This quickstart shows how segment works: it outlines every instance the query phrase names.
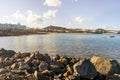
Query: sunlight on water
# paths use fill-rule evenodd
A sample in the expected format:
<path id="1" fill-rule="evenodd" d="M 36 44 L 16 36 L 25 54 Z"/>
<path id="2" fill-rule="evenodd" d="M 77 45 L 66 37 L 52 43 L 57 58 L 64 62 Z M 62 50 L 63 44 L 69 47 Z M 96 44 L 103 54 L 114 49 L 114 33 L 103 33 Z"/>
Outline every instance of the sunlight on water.
<path id="1" fill-rule="evenodd" d="M 87 57 L 91 57 L 93 55 L 97 55 L 111 58 L 115 59 L 120 60 L 120 56 L 119 58 L 120 52 L 120 37 L 119 35 L 115 35 L 115 38 L 111 38 L 110 35 L 106 34 L 49 34 L 47 35 L 37 35 L 21 36 L 5 37 L 1 37 L 0 40 L 0 46 L 1 48 L 10 49 L 17 51 L 27 52 L 34 51 L 40 51 L 41 53 L 58 54 L 66 55 L 70 56 L 74 56 L 79 57 L 77 56 Z"/>

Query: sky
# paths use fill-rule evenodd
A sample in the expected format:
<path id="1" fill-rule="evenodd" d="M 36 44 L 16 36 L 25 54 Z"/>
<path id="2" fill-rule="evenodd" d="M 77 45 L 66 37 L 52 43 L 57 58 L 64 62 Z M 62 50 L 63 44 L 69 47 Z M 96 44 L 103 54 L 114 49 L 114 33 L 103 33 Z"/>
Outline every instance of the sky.
<path id="1" fill-rule="evenodd" d="M 95 29 L 100 28 L 109 29 L 120 30 L 120 0 L 0 0 L 0 23 L 10 23 L 15 24 L 20 23 L 29 27 L 38 28 L 42 28 L 51 25 L 60 26 L 70 28 L 76 28 L 91 29 Z"/>

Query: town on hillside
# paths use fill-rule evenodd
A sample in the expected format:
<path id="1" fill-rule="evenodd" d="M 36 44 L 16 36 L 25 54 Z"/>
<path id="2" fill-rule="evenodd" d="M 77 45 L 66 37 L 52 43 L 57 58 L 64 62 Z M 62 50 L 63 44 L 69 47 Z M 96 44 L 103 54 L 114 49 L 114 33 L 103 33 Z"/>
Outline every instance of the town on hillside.
<path id="1" fill-rule="evenodd" d="M 35 34 L 39 34 L 54 33 L 85 33 L 100 34 L 106 34 L 104 33 L 108 34 L 106 33 L 113 34 L 120 34 L 120 31 L 114 30 L 107 30 L 100 28 L 94 30 L 92 29 L 79 29 L 81 28 L 73 29 L 63 27 L 55 26 L 51 25 L 41 29 L 39 28 L 31 28 L 24 25 L 19 24 L 21 23 L 15 24 L 9 24 L 5 23 L 7 24 L 1 24 L 0 22 L 0 36 L 11 36 L 24 35 Z"/>

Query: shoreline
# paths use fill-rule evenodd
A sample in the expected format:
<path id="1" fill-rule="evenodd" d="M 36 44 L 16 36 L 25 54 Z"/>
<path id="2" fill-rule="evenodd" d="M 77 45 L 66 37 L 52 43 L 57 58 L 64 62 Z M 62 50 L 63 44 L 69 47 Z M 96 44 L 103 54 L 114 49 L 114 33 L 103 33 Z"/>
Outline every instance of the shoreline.
<path id="1" fill-rule="evenodd" d="M 0 79 L 3 80 L 40 80 L 120 80 L 120 63 L 119 63 L 115 60 L 98 56 L 94 56 L 88 59 L 86 58 L 79 58 L 71 57 L 60 55 L 54 55 L 42 54 L 39 52 L 28 52 L 26 53 L 16 52 L 12 50 L 6 50 L 3 48 L 1 49 L 0 50 Z"/>
<path id="2" fill-rule="evenodd" d="M 24 35 L 27 36 L 27 35 L 47 35 L 47 34 L 96 34 L 96 35 L 101 35 L 96 33 L 58 33 L 58 32 L 39 32 L 39 33 L 16 34 L 15 32 L 14 34 L 0 34 L 0 37 L 6 37 L 6 36 L 24 36 Z M 104 35 L 104 34 L 108 34 L 108 35 L 117 35 L 116 33 L 102 33 Z M 118 35 L 119 35 L 119 34 Z"/>

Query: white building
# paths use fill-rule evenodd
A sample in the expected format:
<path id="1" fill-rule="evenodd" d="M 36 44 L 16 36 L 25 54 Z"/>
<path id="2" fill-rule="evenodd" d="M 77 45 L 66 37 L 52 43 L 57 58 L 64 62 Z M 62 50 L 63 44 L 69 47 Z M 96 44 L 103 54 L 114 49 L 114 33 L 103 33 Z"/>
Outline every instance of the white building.
<path id="1" fill-rule="evenodd" d="M 21 23 L 15 24 L 9 24 L 5 23 L 7 24 L 1 24 L 0 22 L 0 30 L 25 30 L 27 27 L 23 25 L 19 24 Z"/>

